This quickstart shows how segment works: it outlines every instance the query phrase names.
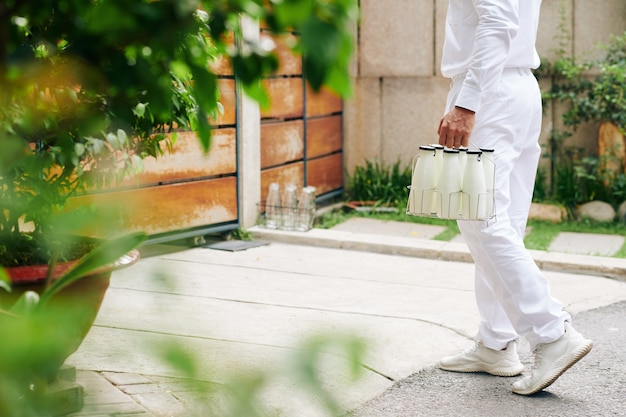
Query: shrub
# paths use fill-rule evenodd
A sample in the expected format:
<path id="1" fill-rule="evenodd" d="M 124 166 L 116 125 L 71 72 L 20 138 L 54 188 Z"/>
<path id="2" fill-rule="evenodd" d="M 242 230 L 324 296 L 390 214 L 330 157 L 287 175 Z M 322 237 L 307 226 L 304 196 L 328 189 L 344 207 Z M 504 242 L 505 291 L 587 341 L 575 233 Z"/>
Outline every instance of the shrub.
<path id="1" fill-rule="evenodd" d="M 592 121 L 597 122 L 608 121 L 616 125 L 622 132 L 626 132 L 626 32 L 620 36 L 613 36 L 608 45 L 601 46 L 606 52 L 603 58 L 577 64 L 573 58 L 562 58 L 556 61 L 553 68 L 556 77 L 548 97 L 568 104 L 568 108 L 563 117 L 564 124 L 575 128 L 582 122 Z"/>
<path id="2" fill-rule="evenodd" d="M 402 169 L 400 161 L 390 165 L 377 161 L 366 161 L 365 165 L 356 167 L 352 175 L 348 175 L 347 182 L 347 195 L 349 199 L 357 201 L 374 201 L 378 204 L 383 205 L 404 206 L 408 197 L 408 191 L 407 187 L 411 181 L 411 170 L 410 166 Z"/>

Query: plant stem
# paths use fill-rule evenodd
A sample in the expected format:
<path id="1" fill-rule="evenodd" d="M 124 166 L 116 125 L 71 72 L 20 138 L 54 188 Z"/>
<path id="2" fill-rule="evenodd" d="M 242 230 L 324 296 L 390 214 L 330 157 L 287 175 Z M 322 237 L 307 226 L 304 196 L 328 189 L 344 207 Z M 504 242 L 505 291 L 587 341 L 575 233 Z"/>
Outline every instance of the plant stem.
<path id="1" fill-rule="evenodd" d="M 50 258 L 44 286 L 45 289 L 49 288 L 54 278 L 54 271 L 56 267 L 58 259 L 59 253 L 59 244 L 53 244 L 51 257 Z"/>

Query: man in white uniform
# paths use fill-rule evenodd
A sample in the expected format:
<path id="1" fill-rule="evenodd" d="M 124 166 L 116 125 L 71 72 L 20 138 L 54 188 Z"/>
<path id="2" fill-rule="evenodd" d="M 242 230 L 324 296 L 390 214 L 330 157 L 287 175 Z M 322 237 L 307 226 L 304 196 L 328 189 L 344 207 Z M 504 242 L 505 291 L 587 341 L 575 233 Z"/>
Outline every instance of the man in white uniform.
<path id="1" fill-rule="evenodd" d="M 564 311 L 562 304 L 551 296 L 547 281 L 525 248 L 523 240 L 540 152 L 538 142 L 542 115 L 540 90 L 531 70 L 540 66 L 535 46 L 541 0 L 450 0 L 446 21 L 446 31 L 441 68 L 444 76 L 452 80 L 446 112 L 439 125 L 439 144 L 449 147 L 493 148 L 496 171 L 495 198 L 496 218 L 488 221 L 459 221 L 459 227 L 475 261 L 475 293 L 481 320 L 474 346 L 461 354 L 440 359 L 439 368 L 459 372 L 484 372 L 501 376 L 517 376 L 524 370 L 517 353 L 517 341 L 521 335 L 526 338 L 535 354 L 534 363 L 530 375 L 514 383 L 512 389 L 517 394 L 530 395 L 547 387 L 592 349 L 592 343 L 571 327 L 571 316 Z"/>

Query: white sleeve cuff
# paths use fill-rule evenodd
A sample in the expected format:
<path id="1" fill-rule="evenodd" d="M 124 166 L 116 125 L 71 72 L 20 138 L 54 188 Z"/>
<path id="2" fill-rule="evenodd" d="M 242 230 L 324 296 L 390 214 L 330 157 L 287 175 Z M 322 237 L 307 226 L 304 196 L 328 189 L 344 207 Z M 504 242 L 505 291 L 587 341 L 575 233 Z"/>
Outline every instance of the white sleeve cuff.
<path id="1" fill-rule="evenodd" d="M 476 112 L 477 112 L 480 107 L 481 97 L 481 92 L 479 88 L 468 84 L 464 83 L 460 91 L 456 101 L 453 105 L 460 107 Z"/>

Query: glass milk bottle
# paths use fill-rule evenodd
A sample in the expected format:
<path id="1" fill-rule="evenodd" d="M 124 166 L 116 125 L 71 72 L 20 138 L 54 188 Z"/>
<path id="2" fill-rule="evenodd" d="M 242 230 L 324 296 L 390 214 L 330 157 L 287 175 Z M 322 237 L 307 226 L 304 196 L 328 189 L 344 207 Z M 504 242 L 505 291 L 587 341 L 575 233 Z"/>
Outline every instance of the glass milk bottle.
<path id="1" fill-rule="evenodd" d="M 438 179 L 442 168 L 443 160 L 443 154 L 444 146 L 437 144 L 430 144 L 429 146 L 433 147 L 435 150 L 435 162 L 434 175 L 436 180 Z"/>
<path id="2" fill-rule="evenodd" d="M 430 215 L 432 210 L 434 189 L 436 185 L 436 179 L 434 175 L 435 165 L 435 149 L 431 146 L 422 145 L 419 149 L 419 155 L 415 164 L 413 171 L 412 181 L 409 194 L 408 214 L 425 214 Z"/>
<path id="3" fill-rule="evenodd" d="M 279 184 L 274 182 L 270 184 L 268 194 L 266 199 L 265 212 L 266 219 L 265 224 L 266 227 L 272 229 L 276 229 L 280 227 L 281 223 L 281 205 L 280 188 Z"/>
<path id="4" fill-rule="evenodd" d="M 493 216 L 494 212 L 494 204 L 495 174 L 495 170 L 494 149 L 488 148 L 479 148 L 482 152 L 483 166 L 485 174 L 486 190 L 487 194 L 486 209 L 486 217 L 488 218 Z"/>
<path id="5" fill-rule="evenodd" d="M 436 206 L 437 210 L 437 217 L 449 219 L 457 219 L 460 212 L 462 181 L 462 175 L 460 170 L 459 157 L 459 150 L 453 149 L 444 149 L 443 154 L 442 167 L 438 181 L 438 189 Z"/>
<path id="6" fill-rule="evenodd" d="M 298 202 L 296 230 L 301 231 L 307 231 L 311 229 L 315 218 L 315 187 L 311 186 L 307 186 L 302 189 Z"/>
<path id="7" fill-rule="evenodd" d="M 485 219 L 487 206 L 486 203 L 486 186 L 484 169 L 482 163 L 482 151 L 467 150 L 467 160 L 465 170 L 463 176 L 462 189 L 463 193 L 462 202 L 462 215 L 464 219 L 471 220 L 478 220 Z"/>
<path id="8" fill-rule="evenodd" d="M 297 205 L 297 188 L 294 184 L 290 184 L 286 186 L 285 191 L 282 198 L 282 229 L 287 230 L 295 230 L 296 225 Z"/>
<path id="9" fill-rule="evenodd" d="M 460 147 L 458 148 L 459 152 L 459 161 L 461 175 L 464 172 L 467 159 L 467 152 L 468 148 L 466 147 Z"/>

